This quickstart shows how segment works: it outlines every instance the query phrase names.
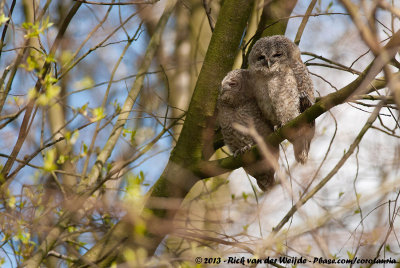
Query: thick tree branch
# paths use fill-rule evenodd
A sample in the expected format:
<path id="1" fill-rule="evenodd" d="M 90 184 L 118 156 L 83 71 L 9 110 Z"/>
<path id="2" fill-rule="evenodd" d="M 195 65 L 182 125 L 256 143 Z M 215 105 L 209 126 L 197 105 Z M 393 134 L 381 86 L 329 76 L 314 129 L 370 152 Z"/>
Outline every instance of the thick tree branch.
<path id="1" fill-rule="evenodd" d="M 242 68 L 247 68 L 247 59 L 252 47 L 257 40 L 262 37 L 274 35 L 280 35 L 285 34 L 286 29 L 289 18 L 293 10 L 297 3 L 297 0 L 290 0 L 284 1 L 274 0 L 264 6 L 262 14 L 255 34 L 252 38 L 248 48 L 242 64 Z"/>

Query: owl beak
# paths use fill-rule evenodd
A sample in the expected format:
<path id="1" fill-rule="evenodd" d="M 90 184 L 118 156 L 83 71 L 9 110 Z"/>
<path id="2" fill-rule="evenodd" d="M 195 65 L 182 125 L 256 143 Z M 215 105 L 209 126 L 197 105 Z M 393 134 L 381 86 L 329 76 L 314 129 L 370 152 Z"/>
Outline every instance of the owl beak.
<path id="1" fill-rule="evenodd" d="M 225 91 L 224 89 L 221 93 L 221 97 L 222 96 L 230 95 L 230 90 L 225 89 Z"/>
<path id="2" fill-rule="evenodd" d="M 263 65 L 267 67 L 269 69 L 271 67 L 271 63 L 269 59 L 265 59 L 264 61 L 263 59 Z"/>

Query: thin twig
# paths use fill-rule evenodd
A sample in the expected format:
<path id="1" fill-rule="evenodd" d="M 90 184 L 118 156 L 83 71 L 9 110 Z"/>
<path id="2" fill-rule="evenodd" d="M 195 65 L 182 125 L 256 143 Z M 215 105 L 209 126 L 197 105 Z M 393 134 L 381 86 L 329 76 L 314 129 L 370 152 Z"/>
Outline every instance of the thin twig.
<path id="1" fill-rule="evenodd" d="M 60 259 L 65 260 L 72 262 L 76 262 L 78 260 L 77 258 L 73 258 L 66 255 L 64 255 L 53 250 L 52 250 L 50 251 L 49 251 L 47 255 L 50 256 L 52 256 Z"/>
<path id="2" fill-rule="evenodd" d="M 362 72 L 358 71 L 339 63 L 324 57 L 310 52 L 303 52 L 300 54 L 304 55 L 311 56 L 311 57 L 319 59 L 333 65 L 340 67 L 339 69 L 351 72 L 351 73 L 360 75 L 361 73 Z M 313 59 L 310 59 L 305 62 L 306 64 Z M 330 66 L 328 67 L 332 67 L 332 68 L 334 67 Z"/>
<path id="3" fill-rule="evenodd" d="M 294 214 L 294 213 L 310 199 L 331 179 L 344 164 L 347 160 L 353 153 L 361 141 L 363 137 L 367 131 L 371 127 L 373 123 L 376 119 L 379 114 L 380 109 L 382 108 L 383 102 L 380 102 L 368 119 L 366 123 L 357 136 L 354 141 L 346 152 L 340 160 L 335 166 L 321 182 L 316 185 L 311 191 L 297 202 L 296 203 L 283 218 L 277 226 L 273 228 L 273 232 L 276 233 L 280 231 L 285 224 Z"/>
<path id="4" fill-rule="evenodd" d="M 16 0 L 12 0 L 14 1 L 12 2 L 8 16 L 8 20 L 5 23 L 1 37 L 0 46 L 0 60 L 1 58 L 2 53 L 2 49 L 4 46 L 4 42 L 6 34 L 9 24 L 9 23 L 11 20 L 12 15 L 16 2 Z"/>
<path id="5" fill-rule="evenodd" d="M 299 45 L 301 38 L 307 23 L 309 18 L 309 16 L 314 8 L 315 4 L 316 4 L 317 0 L 312 0 L 308 7 L 304 16 L 298 29 L 294 42 L 297 45 Z"/>
<path id="6" fill-rule="evenodd" d="M 35 107 L 35 101 L 36 100 L 32 99 L 28 102 L 27 107 L 16 143 L 10 155 L 11 157 L 8 159 L 1 172 L 1 173 L 7 181 L 7 177 L 18 154 L 28 134 L 30 127 L 30 121 L 33 121 L 32 112 Z M 54 55 L 69 24 L 81 5 L 81 3 L 75 3 L 67 15 L 62 24 L 54 42 L 50 50 L 50 55 Z M 48 72 L 50 67 L 50 63 L 46 62 L 42 69 L 42 75 L 37 81 L 34 88 L 36 92 L 39 92 L 42 87 L 42 81 L 45 76 Z M 33 113 L 36 114 L 36 108 Z"/>
<path id="7" fill-rule="evenodd" d="M 215 23 L 211 15 L 211 8 L 207 2 L 207 0 L 202 0 L 203 5 L 208 21 L 210 26 L 211 32 L 213 32 L 215 27 Z"/>

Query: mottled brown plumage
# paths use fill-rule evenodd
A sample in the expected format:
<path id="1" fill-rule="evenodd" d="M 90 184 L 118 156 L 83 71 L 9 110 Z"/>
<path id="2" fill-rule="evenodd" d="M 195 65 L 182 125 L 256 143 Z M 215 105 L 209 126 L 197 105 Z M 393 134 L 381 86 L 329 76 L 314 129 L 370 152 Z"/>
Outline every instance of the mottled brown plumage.
<path id="1" fill-rule="evenodd" d="M 256 102 L 252 93 L 252 84 L 250 78 L 250 74 L 248 70 L 233 70 L 226 75 L 221 84 L 220 94 L 218 100 L 217 106 L 218 110 L 218 120 L 226 144 L 235 156 L 244 152 L 251 148 L 255 143 L 252 137 L 237 130 L 234 126 L 235 123 L 245 126 L 252 124 L 260 136 L 265 137 L 271 133 L 273 128 L 271 124 L 265 120 Z M 251 175 L 255 177 L 260 188 L 265 191 L 274 183 L 274 169 L 267 161 L 267 165 L 264 163 L 255 163 L 244 168 Z M 280 152 L 278 147 L 271 148 L 271 151 L 276 161 Z"/>
<path id="2" fill-rule="evenodd" d="M 281 127 L 304 111 L 314 103 L 315 99 L 313 85 L 307 69 L 300 57 L 300 52 L 297 46 L 285 36 L 278 35 L 262 38 L 256 42 L 251 51 L 249 57 L 249 67 L 252 80 L 254 84 L 254 95 L 265 119 L 270 121 L 276 127 Z M 303 163 L 307 161 L 310 144 L 315 132 L 315 121 L 302 128 L 289 139 L 292 143 L 294 148 L 295 157 L 298 162 Z"/>

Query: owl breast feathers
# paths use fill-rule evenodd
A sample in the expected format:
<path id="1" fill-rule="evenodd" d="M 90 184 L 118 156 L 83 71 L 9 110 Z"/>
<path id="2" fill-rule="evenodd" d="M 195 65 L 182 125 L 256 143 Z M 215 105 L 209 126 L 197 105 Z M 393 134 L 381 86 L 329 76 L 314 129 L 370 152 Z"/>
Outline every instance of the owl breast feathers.
<path id="1" fill-rule="evenodd" d="M 294 43 L 285 37 L 280 35 L 276 35 L 259 39 L 254 45 L 249 56 L 249 66 L 251 79 L 254 85 L 253 90 L 256 101 L 262 112 L 264 119 L 270 121 L 276 127 L 280 127 L 296 117 L 313 104 L 315 100 L 313 86 L 309 73 L 300 56 L 300 51 Z M 292 143 L 294 147 L 295 158 L 298 162 L 303 163 L 307 161 L 310 144 L 315 132 L 315 121 L 301 128 L 298 132 L 291 135 L 289 139 Z"/>
<path id="2" fill-rule="evenodd" d="M 255 143 L 252 137 L 237 130 L 234 126 L 235 123 L 248 127 L 252 124 L 255 128 L 259 135 L 264 137 L 272 133 L 273 128 L 268 121 L 266 121 L 253 96 L 252 85 L 250 77 L 250 72 L 247 70 L 233 70 L 226 75 L 221 84 L 220 92 L 217 104 L 218 114 L 218 120 L 225 143 L 235 156 L 244 152 L 251 148 Z M 258 163 L 251 166 L 245 167 L 246 171 L 256 178 L 258 184 L 262 190 L 266 190 L 274 183 L 274 170 L 271 165 L 267 165 Z M 275 147 L 270 150 L 277 161 L 278 156 L 279 147 Z"/>

